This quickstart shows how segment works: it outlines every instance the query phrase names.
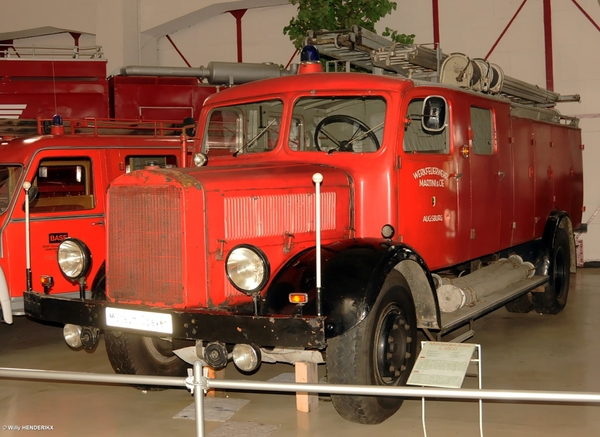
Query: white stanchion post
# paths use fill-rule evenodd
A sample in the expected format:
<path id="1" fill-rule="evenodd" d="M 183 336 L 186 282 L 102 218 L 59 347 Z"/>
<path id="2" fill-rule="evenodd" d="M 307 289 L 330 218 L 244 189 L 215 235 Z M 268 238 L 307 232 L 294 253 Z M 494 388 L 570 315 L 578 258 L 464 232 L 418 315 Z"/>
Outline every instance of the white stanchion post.
<path id="1" fill-rule="evenodd" d="M 197 437 L 204 437 L 204 395 L 203 376 L 203 372 L 202 365 L 200 361 L 196 361 L 193 366 L 194 395 L 195 403 L 195 411 L 196 429 L 196 433 Z"/>
<path id="2" fill-rule="evenodd" d="M 315 221 L 316 243 L 316 282 L 317 316 L 322 316 L 321 289 L 321 202 L 320 187 L 324 177 L 319 173 L 315 173 L 312 178 L 312 179 L 315 184 Z"/>
<path id="3" fill-rule="evenodd" d="M 23 188 L 25 191 L 25 200 L 24 204 L 25 208 L 25 228 L 26 250 L 26 287 L 27 291 L 32 291 L 31 259 L 30 254 L 30 222 L 29 199 L 29 191 L 31 187 L 31 183 L 27 181 L 23 183 Z"/>

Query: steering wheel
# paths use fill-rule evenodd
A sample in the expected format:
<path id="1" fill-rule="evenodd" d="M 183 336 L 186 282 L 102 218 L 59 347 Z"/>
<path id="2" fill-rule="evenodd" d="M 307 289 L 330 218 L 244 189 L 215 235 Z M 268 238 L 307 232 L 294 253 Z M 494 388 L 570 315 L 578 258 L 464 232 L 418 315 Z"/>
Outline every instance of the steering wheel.
<path id="1" fill-rule="evenodd" d="M 380 148 L 380 144 L 378 139 L 372 129 L 367 126 L 364 122 L 351 116 L 339 114 L 326 117 L 318 123 L 315 129 L 314 137 L 314 141 L 316 149 L 326 151 L 330 153 L 336 150 L 354 152 L 353 144 L 358 141 L 368 138 L 376 150 Z M 345 134 L 346 129 L 342 126 L 333 130 L 341 133 L 346 138 L 338 139 L 324 128 L 335 124 L 344 124 L 349 125 L 355 130 L 349 135 Z M 365 149 L 371 150 L 369 147 Z"/>

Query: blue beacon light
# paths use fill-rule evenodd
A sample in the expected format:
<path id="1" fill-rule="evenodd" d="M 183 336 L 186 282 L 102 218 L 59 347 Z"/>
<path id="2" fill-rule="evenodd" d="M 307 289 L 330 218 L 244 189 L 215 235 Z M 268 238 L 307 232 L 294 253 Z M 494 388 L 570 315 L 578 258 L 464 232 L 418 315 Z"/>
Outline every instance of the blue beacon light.
<path id="1" fill-rule="evenodd" d="M 51 132 L 49 132 L 53 135 L 64 135 L 65 131 L 64 132 L 64 127 L 63 120 L 61 116 L 57 114 L 55 114 L 52 118 Z"/>
<path id="2" fill-rule="evenodd" d="M 323 71 L 322 66 L 320 60 L 320 56 L 317 48 L 311 45 L 303 46 L 303 48 L 300 55 L 301 59 L 299 70 L 300 74 L 309 73 L 322 72 Z"/>

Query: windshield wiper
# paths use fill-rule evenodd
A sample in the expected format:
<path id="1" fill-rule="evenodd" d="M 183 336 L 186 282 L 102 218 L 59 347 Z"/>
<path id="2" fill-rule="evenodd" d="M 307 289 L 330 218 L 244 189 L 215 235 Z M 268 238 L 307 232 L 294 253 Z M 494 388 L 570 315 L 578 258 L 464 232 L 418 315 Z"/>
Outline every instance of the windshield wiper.
<path id="1" fill-rule="evenodd" d="M 277 120 L 278 119 L 272 119 L 268 124 L 249 141 L 241 147 L 234 152 L 232 156 L 235 157 L 243 150 L 248 149 L 272 126 Z"/>

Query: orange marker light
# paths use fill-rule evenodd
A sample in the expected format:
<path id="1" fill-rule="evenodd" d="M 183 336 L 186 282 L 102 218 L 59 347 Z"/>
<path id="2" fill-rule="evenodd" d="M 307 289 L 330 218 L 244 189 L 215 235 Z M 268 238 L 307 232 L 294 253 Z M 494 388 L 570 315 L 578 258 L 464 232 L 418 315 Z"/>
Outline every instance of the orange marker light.
<path id="1" fill-rule="evenodd" d="M 299 304 L 304 304 L 308 302 L 308 295 L 305 293 L 290 293 L 289 295 L 289 299 L 290 303 Z"/>
<path id="2" fill-rule="evenodd" d="M 54 285 L 53 276 L 43 275 L 40 278 L 41 285 L 43 286 L 44 292 L 45 294 L 49 294 L 50 290 L 50 288 Z"/>
<path id="3" fill-rule="evenodd" d="M 40 278 L 40 279 L 42 286 L 47 287 L 51 287 L 53 284 L 53 277 L 51 276 L 42 275 Z"/>

